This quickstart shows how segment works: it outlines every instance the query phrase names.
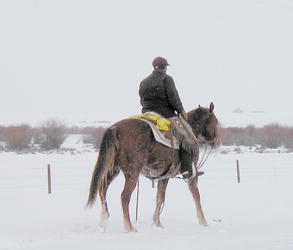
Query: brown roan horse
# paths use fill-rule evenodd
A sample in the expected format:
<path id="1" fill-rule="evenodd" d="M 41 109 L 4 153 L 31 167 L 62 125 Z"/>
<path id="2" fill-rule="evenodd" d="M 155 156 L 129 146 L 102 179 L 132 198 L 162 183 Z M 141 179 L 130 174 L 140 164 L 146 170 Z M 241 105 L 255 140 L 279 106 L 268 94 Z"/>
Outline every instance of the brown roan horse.
<path id="1" fill-rule="evenodd" d="M 107 189 L 112 181 L 119 173 L 121 169 L 125 177 L 125 185 L 121 195 L 121 199 L 124 218 L 124 224 L 126 231 L 136 231 L 130 220 L 129 209 L 130 198 L 137 184 L 140 173 L 151 178 L 162 176 L 175 163 L 180 166 L 179 151 L 167 147 L 155 141 L 152 131 L 147 123 L 138 119 L 126 119 L 118 122 L 107 129 L 103 137 L 96 165 L 92 177 L 89 196 L 87 205 L 91 207 L 94 203 L 98 192 L 101 200 L 102 210 L 100 226 L 105 227 L 109 215 L 106 198 Z M 212 102 L 209 108 L 200 107 L 188 113 L 188 121 L 199 141 L 199 143 L 210 144 L 212 148 L 219 146 L 220 142 L 218 134 L 218 121 L 214 113 L 214 105 Z M 165 193 L 169 178 L 158 180 L 157 191 L 156 206 L 153 218 L 154 224 L 159 227 L 162 227 L 160 220 L 160 213 L 165 200 Z M 206 226 L 207 224 L 203 211 L 201 207 L 199 191 L 197 185 L 199 177 L 189 178 L 187 182 L 195 202 L 197 215 L 200 224 Z M 199 156 L 198 152 L 193 162 L 197 164 Z M 173 177 L 178 174 L 179 168 L 176 168 Z M 199 148 L 195 151 L 199 152 Z"/>

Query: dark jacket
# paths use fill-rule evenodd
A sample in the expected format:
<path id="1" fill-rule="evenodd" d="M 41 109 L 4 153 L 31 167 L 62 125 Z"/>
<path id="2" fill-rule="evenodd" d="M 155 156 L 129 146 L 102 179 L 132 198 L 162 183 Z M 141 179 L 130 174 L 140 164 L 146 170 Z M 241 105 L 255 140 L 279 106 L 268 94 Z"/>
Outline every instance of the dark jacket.
<path id="1" fill-rule="evenodd" d="M 142 113 L 150 111 L 156 112 L 166 117 L 172 117 L 176 115 L 175 111 L 178 113 L 182 113 L 184 110 L 179 96 L 172 77 L 163 72 L 159 70 L 154 70 L 153 73 L 143 80 L 140 85 L 139 92 L 140 98 L 140 102 L 143 108 Z"/>

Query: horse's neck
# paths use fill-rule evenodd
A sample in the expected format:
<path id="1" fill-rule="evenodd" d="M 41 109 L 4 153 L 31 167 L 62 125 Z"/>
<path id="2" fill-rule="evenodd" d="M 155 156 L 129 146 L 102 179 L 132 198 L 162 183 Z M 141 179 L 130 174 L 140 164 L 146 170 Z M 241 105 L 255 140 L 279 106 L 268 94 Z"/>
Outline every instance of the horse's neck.
<path id="1" fill-rule="evenodd" d="M 199 123 L 194 119 L 189 118 L 187 121 L 188 121 L 188 123 L 192 129 L 194 134 L 197 136 L 200 134 L 200 129 L 198 125 Z"/>

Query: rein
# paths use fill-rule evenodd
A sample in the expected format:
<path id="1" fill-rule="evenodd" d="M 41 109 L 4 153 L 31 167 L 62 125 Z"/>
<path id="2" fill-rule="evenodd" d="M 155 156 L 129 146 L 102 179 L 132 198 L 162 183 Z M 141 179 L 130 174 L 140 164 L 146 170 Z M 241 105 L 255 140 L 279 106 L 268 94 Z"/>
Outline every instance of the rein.
<path id="1" fill-rule="evenodd" d="M 137 189 L 136 204 L 136 223 L 138 219 L 138 212 L 139 198 L 139 176 L 138 178 L 137 185 Z"/>
<path id="2" fill-rule="evenodd" d="M 210 149 L 207 155 L 206 154 L 207 151 L 207 143 L 205 146 L 204 153 L 200 161 L 197 166 L 196 165 L 197 170 L 201 169 L 206 162 L 210 155 L 212 148 L 211 146 Z M 205 158 L 205 154 L 206 156 Z"/>

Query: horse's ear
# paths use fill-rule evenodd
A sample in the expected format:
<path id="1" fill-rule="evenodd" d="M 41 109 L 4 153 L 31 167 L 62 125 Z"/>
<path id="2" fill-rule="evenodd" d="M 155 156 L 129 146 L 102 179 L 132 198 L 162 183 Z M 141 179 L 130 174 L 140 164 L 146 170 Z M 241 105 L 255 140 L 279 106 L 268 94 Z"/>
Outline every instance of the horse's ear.
<path id="1" fill-rule="evenodd" d="M 209 110 L 210 108 L 210 112 L 213 112 L 214 108 L 214 105 L 212 101 L 210 104 Z"/>

